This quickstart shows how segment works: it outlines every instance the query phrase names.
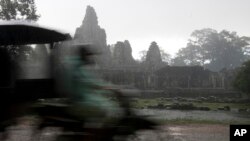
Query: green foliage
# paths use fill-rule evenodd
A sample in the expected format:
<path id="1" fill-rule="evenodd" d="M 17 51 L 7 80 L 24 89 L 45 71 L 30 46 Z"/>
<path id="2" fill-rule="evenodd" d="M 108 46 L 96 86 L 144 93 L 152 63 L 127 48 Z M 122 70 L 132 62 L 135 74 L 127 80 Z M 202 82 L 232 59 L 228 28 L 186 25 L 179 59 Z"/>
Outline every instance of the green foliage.
<path id="1" fill-rule="evenodd" d="M 0 3 L 0 19 L 7 20 L 21 20 L 36 21 L 39 19 L 40 15 L 37 15 L 36 10 L 36 8 L 34 0 L 1 0 Z"/>
<path id="2" fill-rule="evenodd" d="M 171 64 L 171 55 L 163 50 L 163 49 L 160 48 L 160 52 L 163 63 L 164 62 L 168 64 Z"/>
<path id="3" fill-rule="evenodd" d="M 147 52 L 146 50 L 143 50 L 139 52 L 140 60 L 142 62 L 144 62 L 146 60 L 146 56 Z"/>
<path id="4" fill-rule="evenodd" d="M 245 62 L 241 67 L 234 81 L 234 87 L 239 90 L 248 94 L 250 94 L 250 59 L 249 61 Z"/>
<path id="5" fill-rule="evenodd" d="M 223 68 L 230 69 L 240 66 L 242 62 L 249 58 L 249 37 L 242 37 L 238 36 L 236 32 L 232 32 L 225 30 L 220 31 L 222 32 L 217 32 L 217 31 L 209 28 L 205 28 L 207 29 L 196 30 L 191 34 L 191 38 L 188 42 L 186 47 L 179 50 L 176 57 L 173 61 L 173 65 L 183 64 L 188 65 L 199 65 L 204 66 L 209 69 L 216 71 L 223 69 Z"/>
<path id="6" fill-rule="evenodd" d="M 185 65 L 195 66 L 196 65 L 202 65 L 204 64 L 204 60 L 202 55 L 201 52 L 201 48 L 199 46 L 189 43 L 188 43 L 186 48 L 184 48 L 180 49 L 178 53 L 177 52 L 177 56 L 173 61 L 174 65 L 180 66 Z"/>

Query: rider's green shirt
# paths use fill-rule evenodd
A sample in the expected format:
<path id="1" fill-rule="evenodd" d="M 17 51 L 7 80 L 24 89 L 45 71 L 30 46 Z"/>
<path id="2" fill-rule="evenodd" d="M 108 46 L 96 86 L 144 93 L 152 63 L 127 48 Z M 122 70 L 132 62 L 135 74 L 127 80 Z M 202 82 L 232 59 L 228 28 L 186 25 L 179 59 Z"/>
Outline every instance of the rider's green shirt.
<path id="1" fill-rule="evenodd" d="M 74 109 L 76 113 L 74 114 L 77 114 L 85 116 L 93 116 L 97 115 L 99 116 L 103 114 L 105 115 L 110 114 L 114 114 L 119 108 L 118 104 L 107 97 L 107 93 L 111 93 L 107 90 L 101 88 L 105 86 L 105 83 L 102 81 L 96 78 L 90 71 L 85 68 L 85 66 L 79 57 L 69 57 L 64 62 L 66 67 L 65 70 L 65 82 L 65 86 L 63 86 L 70 95 L 71 99 L 76 103 L 77 103 L 77 109 Z M 81 110 L 85 111 L 84 113 L 79 111 L 81 111 Z"/>

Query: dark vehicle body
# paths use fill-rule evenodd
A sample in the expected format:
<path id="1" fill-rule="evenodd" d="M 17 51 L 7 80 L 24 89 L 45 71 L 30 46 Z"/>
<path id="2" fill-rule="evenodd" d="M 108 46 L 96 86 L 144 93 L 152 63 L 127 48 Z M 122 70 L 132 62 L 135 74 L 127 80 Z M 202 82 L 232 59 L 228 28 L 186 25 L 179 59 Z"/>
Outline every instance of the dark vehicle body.
<path id="1" fill-rule="evenodd" d="M 17 60 L 13 60 L 11 55 L 10 48 L 17 46 L 21 46 L 28 44 L 49 44 L 51 49 L 55 43 L 69 39 L 69 34 L 60 33 L 60 32 L 46 28 L 41 27 L 33 23 L 20 22 L 16 21 L 11 21 L 9 22 L 4 22 L 0 23 L 0 86 L 0 114 L 1 112 L 0 121 L 1 131 L 4 131 L 6 127 L 13 123 L 14 119 L 28 112 L 27 106 L 30 103 L 42 98 L 47 98 L 56 97 L 54 89 L 54 83 L 52 78 L 44 78 L 22 79 L 18 78 L 16 74 L 19 71 L 15 65 Z"/>

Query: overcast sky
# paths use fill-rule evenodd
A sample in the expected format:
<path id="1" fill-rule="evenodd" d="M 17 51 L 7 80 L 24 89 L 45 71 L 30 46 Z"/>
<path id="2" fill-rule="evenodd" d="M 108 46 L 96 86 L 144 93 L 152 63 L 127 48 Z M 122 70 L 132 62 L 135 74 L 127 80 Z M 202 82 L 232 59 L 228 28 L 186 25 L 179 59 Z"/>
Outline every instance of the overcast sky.
<path id="1" fill-rule="evenodd" d="M 98 17 L 99 25 L 106 30 L 108 44 L 114 44 L 119 41 L 129 40 L 133 50 L 133 56 L 138 59 L 138 52 L 142 50 L 147 50 L 152 41 L 156 41 L 160 47 L 170 54 L 175 54 L 178 50 L 186 45 L 187 41 L 190 36 L 191 32 L 197 29 L 208 28 L 212 28 L 218 30 L 226 29 L 230 31 L 236 31 L 241 36 L 250 36 L 250 0 L 35 0 L 38 12 L 41 16 L 38 22 L 39 24 L 48 26 L 68 32 L 74 35 L 75 29 L 81 25 L 85 14 L 87 5 L 94 7 Z"/>

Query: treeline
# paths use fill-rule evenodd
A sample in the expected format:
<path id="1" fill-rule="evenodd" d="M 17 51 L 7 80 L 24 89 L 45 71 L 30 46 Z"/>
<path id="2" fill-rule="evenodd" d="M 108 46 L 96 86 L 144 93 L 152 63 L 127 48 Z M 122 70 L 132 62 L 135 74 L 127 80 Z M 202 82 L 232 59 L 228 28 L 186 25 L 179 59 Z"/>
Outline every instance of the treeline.
<path id="1" fill-rule="evenodd" d="M 225 30 L 219 32 L 213 29 L 205 28 L 206 29 L 196 30 L 191 34 L 191 38 L 188 41 L 186 47 L 182 48 L 177 52 L 176 57 L 171 60 L 171 65 L 178 66 L 186 66 L 184 65 L 191 66 L 198 65 L 211 70 L 216 71 L 223 69 L 232 69 L 240 66 L 244 62 L 248 60 L 250 56 L 249 44 L 250 38 L 243 36 L 239 36 L 236 32 L 232 32 Z"/>
<path id="2" fill-rule="evenodd" d="M 171 56 L 163 50 L 160 50 L 160 55 L 157 55 L 163 59 L 161 60 L 171 66 L 202 66 L 207 69 L 214 71 L 219 71 L 223 69 L 233 69 L 240 66 L 244 62 L 250 59 L 250 48 L 249 44 L 250 40 L 250 37 L 240 36 L 235 32 L 231 32 L 226 30 L 223 30 L 219 32 L 213 29 L 209 28 L 205 28 L 200 30 L 196 30 L 192 33 L 190 38 L 187 43 L 186 47 L 182 48 L 177 52 L 175 57 L 171 58 Z M 147 55 L 147 51 L 141 51 L 141 57 L 140 61 L 146 61 Z M 149 48 L 148 52 L 151 50 Z"/>

